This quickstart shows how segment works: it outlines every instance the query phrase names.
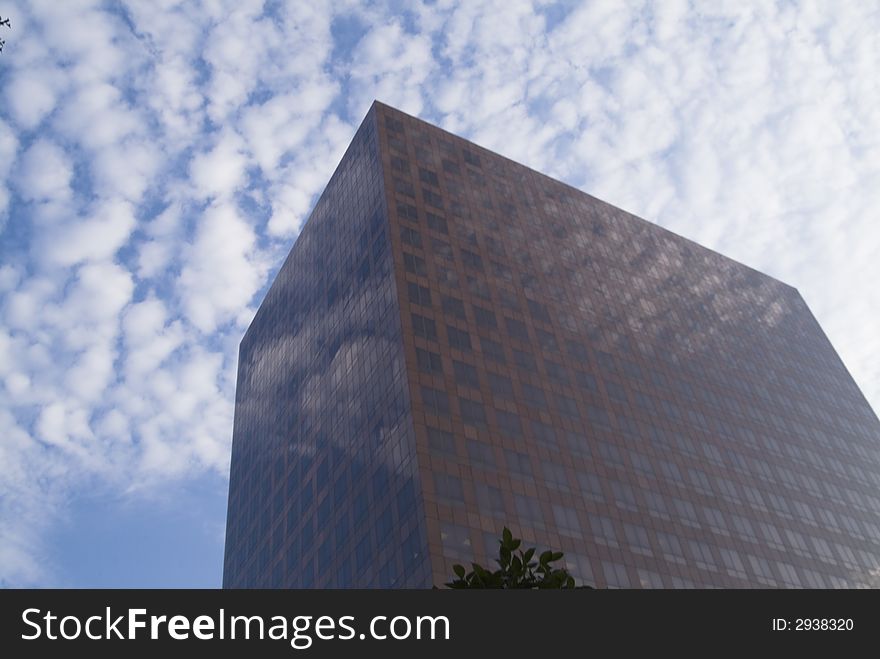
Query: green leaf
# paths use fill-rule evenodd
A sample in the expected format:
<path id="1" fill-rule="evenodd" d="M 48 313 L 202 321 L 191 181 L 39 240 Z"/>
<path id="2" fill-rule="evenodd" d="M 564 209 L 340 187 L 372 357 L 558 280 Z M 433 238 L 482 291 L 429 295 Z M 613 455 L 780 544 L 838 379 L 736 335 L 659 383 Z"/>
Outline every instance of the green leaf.
<path id="1" fill-rule="evenodd" d="M 454 573 L 460 578 L 462 579 L 465 577 L 466 571 L 463 566 L 459 564 L 454 564 L 453 569 Z"/>

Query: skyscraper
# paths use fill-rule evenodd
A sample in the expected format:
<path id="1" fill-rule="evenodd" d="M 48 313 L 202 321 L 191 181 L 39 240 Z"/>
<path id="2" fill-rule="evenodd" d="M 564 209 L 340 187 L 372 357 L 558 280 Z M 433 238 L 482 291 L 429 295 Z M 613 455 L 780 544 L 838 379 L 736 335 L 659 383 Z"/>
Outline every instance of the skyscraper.
<path id="1" fill-rule="evenodd" d="M 281 269 L 240 345 L 224 575 L 225 587 L 429 587 L 449 580 L 453 563 L 490 562 L 505 524 L 529 543 L 565 552 L 568 568 L 580 581 L 602 587 L 852 587 L 880 585 L 880 423 L 795 289 L 550 178 L 380 103 L 374 103 Z"/>

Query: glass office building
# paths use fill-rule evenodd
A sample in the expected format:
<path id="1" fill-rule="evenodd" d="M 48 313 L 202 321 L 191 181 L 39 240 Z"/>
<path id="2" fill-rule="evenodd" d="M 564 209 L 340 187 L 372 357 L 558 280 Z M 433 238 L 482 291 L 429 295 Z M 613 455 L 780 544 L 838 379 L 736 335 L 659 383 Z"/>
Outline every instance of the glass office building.
<path id="1" fill-rule="evenodd" d="M 564 551 L 567 566 L 580 582 L 602 587 L 868 587 L 880 585 L 880 423 L 795 289 L 595 198 L 380 103 L 373 104 L 241 342 L 230 484 L 224 587 L 429 587 L 450 580 L 452 563 L 491 563 L 503 525 L 530 544 Z"/>

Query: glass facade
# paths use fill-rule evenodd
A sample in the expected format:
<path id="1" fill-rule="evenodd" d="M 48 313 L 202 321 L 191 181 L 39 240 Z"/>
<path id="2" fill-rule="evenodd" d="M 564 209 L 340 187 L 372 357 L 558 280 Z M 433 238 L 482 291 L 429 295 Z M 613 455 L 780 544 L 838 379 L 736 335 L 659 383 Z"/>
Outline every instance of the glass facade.
<path id="1" fill-rule="evenodd" d="M 388 218 L 382 186 L 375 118 L 369 112 L 260 307 L 240 346 L 223 587 L 274 588 L 416 587 L 430 585 L 425 522 L 404 363 L 399 312 L 390 250 Z"/>
<path id="2" fill-rule="evenodd" d="M 377 102 L 311 217 L 242 343 L 234 436 L 225 586 L 333 586 L 424 587 L 449 581 L 454 562 L 490 563 L 505 524 L 528 543 L 561 550 L 578 581 L 602 587 L 880 587 L 880 423 L 795 289 L 599 200 Z M 389 482 L 377 497 L 375 473 Z M 336 524 L 349 529 L 340 544 Z"/>

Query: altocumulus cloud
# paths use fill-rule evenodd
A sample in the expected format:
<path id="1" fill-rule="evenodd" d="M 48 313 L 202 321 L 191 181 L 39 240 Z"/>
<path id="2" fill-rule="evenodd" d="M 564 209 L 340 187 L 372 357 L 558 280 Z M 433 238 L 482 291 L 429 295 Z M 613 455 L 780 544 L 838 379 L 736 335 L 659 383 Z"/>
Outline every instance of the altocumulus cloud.
<path id="1" fill-rule="evenodd" d="M 880 205 L 880 88 L 875 82 L 880 54 L 880 14 L 865 3 L 512 2 L 262 2 L 33 0 L 0 4 L 15 26 L 1 61 L 4 93 L 0 134 L 0 584 L 57 584 L 46 533 L 65 511 L 65 500 L 87 482 L 135 498 L 175 481 L 228 470 L 237 344 L 264 290 L 373 98 L 394 104 L 799 287 L 876 410 L 880 399 L 880 227 L 873 218 Z"/>

